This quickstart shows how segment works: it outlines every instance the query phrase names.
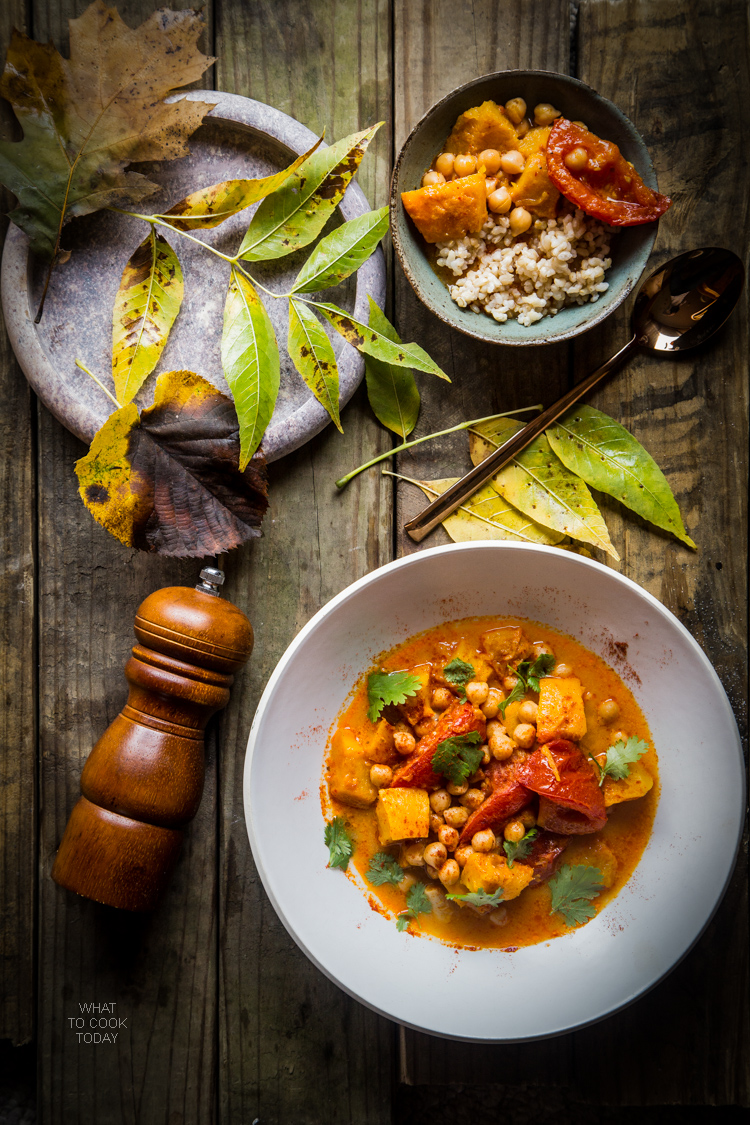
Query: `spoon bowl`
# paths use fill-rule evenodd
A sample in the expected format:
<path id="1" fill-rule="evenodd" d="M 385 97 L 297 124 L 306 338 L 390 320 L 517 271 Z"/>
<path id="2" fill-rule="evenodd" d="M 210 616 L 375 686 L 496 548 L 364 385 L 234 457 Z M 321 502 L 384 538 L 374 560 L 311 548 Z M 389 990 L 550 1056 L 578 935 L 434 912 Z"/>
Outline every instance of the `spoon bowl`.
<path id="1" fill-rule="evenodd" d="M 421 542 L 430 532 L 599 382 L 621 365 L 631 352 L 640 347 L 659 353 L 687 350 L 701 345 L 723 325 L 736 305 L 744 285 L 744 267 L 737 255 L 727 249 L 708 247 L 683 253 L 665 264 L 644 282 L 637 296 L 631 321 L 634 334 L 626 345 L 599 368 L 586 377 L 425 508 L 413 519 L 405 524 L 405 530 L 415 542 Z"/>

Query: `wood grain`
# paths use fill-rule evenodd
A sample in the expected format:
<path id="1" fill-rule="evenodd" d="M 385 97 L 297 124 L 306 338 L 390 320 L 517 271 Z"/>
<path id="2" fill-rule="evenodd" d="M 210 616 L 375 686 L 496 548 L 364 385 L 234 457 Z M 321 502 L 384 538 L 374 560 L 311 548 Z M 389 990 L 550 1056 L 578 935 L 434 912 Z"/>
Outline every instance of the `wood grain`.
<path id="1" fill-rule="evenodd" d="M 329 428 L 297 453 L 271 466 L 270 499 L 264 539 L 228 560 L 229 593 L 254 622 L 257 648 L 221 722 L 221 759 L 220 1050 L 219 1099 L 221 1121 L 305 1125 L 389 1122 L 395 1041 L 393 1026 L 348 998 L 307 961 L 284 929 L 261 888 L 249 849 L 242 805 L 242 771 L 248 730 L 262 689 L 284 649 L 311 615 L 341 588 L 390 558 L 390 492 L 377 474 L 363 475 L 339 495 L 333 484 L 337 477 L 387 447 L 390 441 L 374 421 L 360 391 L 343 415 L 344 437 Z M 389 11 L 383 0 L 354 3 L 320 0 L 282 4 L 266 0 L 257 4 L 221 4 L 217 70 L 219 87 L 273 104 L 333 140 L 389 116 Z M 384 127 L 365 158 L 358 179 L 373 207 L 385 203 L 390 149 L 389 129 Z"/>
<path id="2" fill-rule="evenodd" d="M 4 686 L 0 720 L 0 842 L 0 946 L 0 1036 L 18 1044 L 28 1042 L 33 1035 L 35 1010 L 34 933 L 36 877 L 36 762 L 35 590 L 36 476 L 34 458 L 34 400 L 14 357 L 4 329 L 0 324 L 0 525 L 3 531 L 0 549 L 0 681 Z M 9 2 L 0 9 L 0 42 L 6 43 L 13 27 L 25 29 L 24 3 Z M 20 134 L 9 107 L 4 102 L 0 107 L 0 137 L 16 141 Z M 3 190 L 0 194 L 0 211 L 7 212 L 13 197 Z M 0 241 L 4 238 L 7 222 L 3 217 Z"/>

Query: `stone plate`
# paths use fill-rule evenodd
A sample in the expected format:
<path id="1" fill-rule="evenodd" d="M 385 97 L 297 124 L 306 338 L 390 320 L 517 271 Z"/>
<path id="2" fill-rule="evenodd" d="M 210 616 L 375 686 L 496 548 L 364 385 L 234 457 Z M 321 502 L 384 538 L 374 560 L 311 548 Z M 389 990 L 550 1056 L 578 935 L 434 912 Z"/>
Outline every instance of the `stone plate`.
<path id="1" fill-rule="evenodd" d="M 30 255 L 26 235 L 11 224 L 2 259 L 2 304 L 11 343 L 27 379 L 47 407 L 73 433 L 88 444 L 112 410 L 112 404 L 95 383 L 74 365 L 77 357 L 111 388 L 111 314 L 124 266 L 149 229 L 143 221 L 104 211 L 71 222 L 64 230 L 63 247 L 72 251 L 69 261 L 53 271 L 42 320 L 33 325 L 47 266 Z M 190 140 L 191 155 L 178 160 L 137 165 L 139 169 L 164 187 L 150 198 L 144 210 L 161 213 L 190 192 L 227 179 L 263 177 L 284 167 L 315 142 L 315 134 L 289 116 L 262 103 L 236 95 L 206 90 L 188 92 L 187 98 L 218 103 Z M 156 370 L 147 380 L 136 400 L 142 407 L 151 403 L 158 373 L 181 368 L 196 371 L 227 394 L 220 358 L 220 342 L 229 266 L 179 234 L 159 228 L 179 255 L 184 274 L 185 292 L 182 308 Z M 281 388 L 275 411 L 262 445 L 269 462 L 299 447 L 325 427 L 330 417 L 309 391 L 286 354 L 287 301 L 264 298 L 280 344 Z M 368 293 L 382 307 L 385 290 L 384 255 L 379 249 L 355 276 L 333 289 L 314 295 L 320 300 L 331 300 L 366 322 L 368 317 Z M 272 291 L 286 293 L 310 250 L 309 246 L 281 260 L 250 265 L 250 272 Z M 341 407 L 349 400 L 365 372 L 363 356 L 331 329 L 330 334 L 339 365 Z M 252 212 L 250 208 L 199 237 L 224 252 L 235 253 Z M 371 209 L 360 188 L 352 183 L 328 228 Z"/>

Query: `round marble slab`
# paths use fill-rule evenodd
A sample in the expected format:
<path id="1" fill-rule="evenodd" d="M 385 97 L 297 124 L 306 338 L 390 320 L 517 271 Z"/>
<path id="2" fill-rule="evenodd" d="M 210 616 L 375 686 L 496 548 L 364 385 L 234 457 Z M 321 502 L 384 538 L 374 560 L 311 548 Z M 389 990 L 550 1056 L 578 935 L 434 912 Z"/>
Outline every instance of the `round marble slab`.
<path id="1" fill-rule="evenodd" d="M 71 431 L 88 444 L 113 409 L 109 398 L 74 363 L 78 358 L 111 389 L 111 341 L 113 305 L 125 264 L 149 231 L 145 222 L 105 211 L 72 221 L 64 230 L 63 247 L 72 252 L 68 261 L 54 269 L 40 325 L 33 325 L 47 266 L 30 255 L 26 235 L 11 224 L 2 259 L 2 304 L 11 343 L 27 379 L 47 407 Z M 191 155 L 178 160 L 138 165 L 138 169 L 163 186 L 141 210 L 161 213 L 189 193 L 227 179 L 263 177 L 279 170 L 313 145 L 316 135 L 288 115 L 257 101 L 235 95 L 206 90 L 189 92 L 186 97 L 217 104 L 190 140 Z M 155 380 L 160 372 L 179 369 L 193 370 L 228 394 L 219 357 L 223 312 L 230 267 L 177 232 L 160 229 L 178 254 L 184 274 L 185 292 L 182 307 L 155 372 L 147 379 L 136 400 L 142 407 L 151 404 Z M 262 296 L 280 342 L 281 386 L 276 408 L 262 445 L 269 462 L 298 448 L 327 425 L 330 417 L 307 388 L 287 355 L 288 302 Z M 361 320 L 368 321 L 368 293 L 382 307 L 385 293 L 384 255 L 379 249 L 354 276 L 335 288 L 316 294 L 316 299 L 332 301 Z M 286 293 L 310 251 L 309 247 L 274 262 L 248 264 L 251 274 L 273 292 Z M 340 378 L 340 404 L 343 408 L 364 376 L 364 357 L 326 325 L 336 354 Z M 211 231 L 201 232 L 201 239 L 225 253 L 235 253 L 253 210 L 248 209 Z M 361 189 L 352 183 L 327 229 L 371 209 Z"/>

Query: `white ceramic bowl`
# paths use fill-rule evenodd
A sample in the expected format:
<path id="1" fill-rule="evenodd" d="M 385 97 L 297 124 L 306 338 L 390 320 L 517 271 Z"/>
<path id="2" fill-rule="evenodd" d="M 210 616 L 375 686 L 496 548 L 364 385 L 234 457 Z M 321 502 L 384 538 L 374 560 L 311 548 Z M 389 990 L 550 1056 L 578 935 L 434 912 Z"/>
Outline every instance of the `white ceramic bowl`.
<path id="1" fill-rule="evenodd" d="M 428 550 L 385 566 L 353 584 L 321 609 L 291 644 L 267 684 L 250 733 L 244 779 L 245 810 L 251 846 L 266 891 L 289 932 L 309 958 L 344 990 L 375 1010 L 409 1026 L 443 1036 L 472 1040 L 525 1040 L 561 1033 L 598 1020 L 631 1002 L 665 975 L 691 947 L 717 908 L 733 867 L 743 819 L 744 774 L 738 730 L 720 681 L 699 646 L 670 612 L 630 580 L 595 562 L 552 548 L 477 542 Z M 398 932 L 393 921 L 370 909 L 361 889 L 339 872 L 328 869 L 319 793 L 327 735 L 354 683 L 382 651 L 442 621 L 472 616 L 506 614 L 532 618 L 569 634 L 614 665 L 633 692 L 648 721 L 659 757 L 662 791 L 652 836 L 640 863 L 624 889 L 588 925 L 551 941 L 512 952 L 457 950 L 432 940 Z M 614 643 L 627 645 L 626 656 L 613 659 Z"/>

